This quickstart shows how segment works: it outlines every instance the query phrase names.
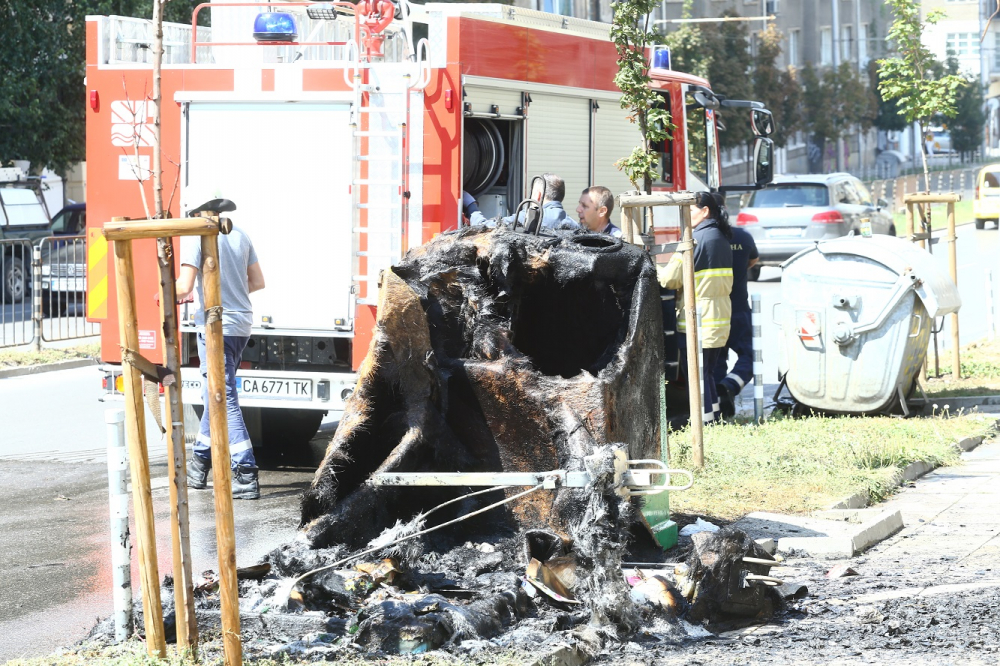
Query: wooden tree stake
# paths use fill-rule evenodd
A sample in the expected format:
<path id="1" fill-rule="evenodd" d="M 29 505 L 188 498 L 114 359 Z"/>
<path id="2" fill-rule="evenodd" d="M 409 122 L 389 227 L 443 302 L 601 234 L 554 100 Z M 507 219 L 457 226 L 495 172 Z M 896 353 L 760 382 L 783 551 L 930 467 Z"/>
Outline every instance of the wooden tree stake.
<path id="1" fill-rule="evenodd" d="M 217 236 L 203 236 L 201 241 L 202 253 L 201 274 L 204 294 L 206 350 L 208 373 L 207 403 L 204 408 L 209 410 L 218 556 L 219 562 L 220 595 L 225 662 L 227 666 L 242 666 L 242 655 L 236 563 L 235 535 L 233 515 L 228 427 L 226 412 L 226 390 L 223 335 L 221 316 L 221 285 Z"/>
<path id="2" fill-rule="evenodd" d="M 145 629 L 149 656 L 165 659 L 166 654 L 156 550 L 155 527 L 146 440 L 144 404 L 142 393 L 142 379 L 138 370 L 128 362 L 128 352 L 138 353 L 139 341 L 133 275 L 132 241 L 120 240 L 114 242 L 116 280 L 119 314 L 119 333 L 123 351 L 122 371 L 126 404 L 126 431 L 130 460 L 133 502 L 136 526 Z"/>

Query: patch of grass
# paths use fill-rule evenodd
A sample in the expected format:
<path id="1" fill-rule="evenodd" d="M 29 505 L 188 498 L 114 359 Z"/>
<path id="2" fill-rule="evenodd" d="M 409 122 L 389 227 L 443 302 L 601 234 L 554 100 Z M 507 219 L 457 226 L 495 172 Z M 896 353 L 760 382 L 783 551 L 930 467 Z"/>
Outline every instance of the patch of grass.
<path id="1" fill-rule="evenodd" d="M 973 202 L 969 200 L 964 200 L 955 204 L 955 217 L 956 225 L 970 223 L 974 220 L 973 211 Z M 943 229 L 947 227 L 947 204 L 932 204 L 931 209 L 931 222 L 932 230 Z M 905 213 L 895 212 L 893 218 L 897 236 L 901 237 L 905 236 Z M 915 229 L 919 230 L 919 215 L 915 208 L 914 213 L 914 223 Z"/>
<path id="2" fill-rule="evenodd" d="M 962 379 L 957 381 L 951 378 L 952 367 L 950 362 L 951 354 L 947 352 L 941 354 L 941 376 L 928 379 L 925 389 L 929 398 L 943 398 L 948 397 L 994 395 L 1000 393 L 1000 339 L 992 342 L 983 341 L 963 347 L 960 355 L 961 359 Z M 929 354 L 929 365 L 933 373 L 933 357 Z"/>
<path id="3" fill-rule="evenodd" d="M 734 423 L 709 427 L 704 430 L 705 468 L 695 472 L 695 484 L 691 489 L 671 494 L 671 509 L 679 512 L 717 517 L 730 522 L 756 510 L 796 514 L 826 508 L 842 498 L 865 491 L 875 501 L 883 500 L 892 490 L 895 473 L 916 460 L 946 465 L 960 459 L 954 443 L 963 438 L 989 434 L 995 420 L 972 413 L 951 418 L 903 419 L 888 417 L 860 418 L 815 416 L 801 419 L 776 418 L 759 425 Z M 687 429 L 670 434 L 671 466 L 692 469 L 690 433 Z"/>
<path id="4" fill-rule="evenodd" d="M 0 369 L 6 368 L 44 364 L 73 359 L 90 358 L 99 359 L 100 345 L 95 343 L 68 348 L 44 348 L 37 352 L 33 350 L 25 351 L 6 351 L 0 352 Z"/>

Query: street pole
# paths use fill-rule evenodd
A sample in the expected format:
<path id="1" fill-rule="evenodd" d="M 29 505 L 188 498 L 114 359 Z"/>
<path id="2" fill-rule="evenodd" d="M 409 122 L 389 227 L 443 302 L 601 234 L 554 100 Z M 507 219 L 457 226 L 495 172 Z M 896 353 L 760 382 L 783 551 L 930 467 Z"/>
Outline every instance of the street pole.
<path id="1" fill-rule="evenodd" d="M 105 411 L 108 438 L 107 461 L 109 477 L 109 496 L 110 514 L 112 578 L 115 642 L 122 642 L 132 634 L 131 545 L 130 539 L 127 483 L 128 461 L 125 431 L 125 410 L 113 408 Z"/>
<path id="2" fill-rule="evenodd" d="M 839 6 L 840 0 L 831 0 L 832 5 L 832 58 L 833 68 L 835 72 L 839 69 L 841 60 L 840 45 L 840 23 Z M 843 170 L 843 162 L 844 142 L 842 137 L 838 136 L 836 143 L 836 152 L 835 167 L 838 172 Z"/>
<path id="3" fill-rule="evenodd" d="M 761 295 L 756 293 L 751 295 L 752 315 L 751 314 L 752 334 L 753 370 L 754 392 L 754 417 L 756 423 L 760 423 L 763 418 L 764 392 L 763 379 L 762 340 L 762 326 Z"/>

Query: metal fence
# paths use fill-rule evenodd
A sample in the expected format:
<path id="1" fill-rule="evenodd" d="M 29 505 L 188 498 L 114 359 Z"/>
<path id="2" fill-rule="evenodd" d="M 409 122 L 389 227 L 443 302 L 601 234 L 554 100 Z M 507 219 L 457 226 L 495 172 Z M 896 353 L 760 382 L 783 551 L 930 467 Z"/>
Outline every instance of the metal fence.
<path id="1" fill-rule="evenodd" d="M 37 348 L 44 342 L 55 342 L 97 336 L 100 332 L 100 324 L 86 322 L 86 249 L 84 236 L 62 236 L 41 239 L 36 246 L 25 240 L 0 240 L 0 276 L 2 283 L 0 290 L 0 348 L 34 344 Z"/>
<path id="2" fill-rule="evenodd" d="M 867 184 L 873 197 L 885 199 L 890 205 L 893 211 L 897 211 L 903 209 L 903 198 L 908 194 L 925 191 L 923 174 L 916 174 L 887 179 L 868 181 Z M 974 166 L 945 171 L 938 171 L 930 173 L 930 191 L 935 194 L 953 192 L 961 194 L 963 200 L 970 200 L 974 198 L 976 179 L 980 166 Z"/>

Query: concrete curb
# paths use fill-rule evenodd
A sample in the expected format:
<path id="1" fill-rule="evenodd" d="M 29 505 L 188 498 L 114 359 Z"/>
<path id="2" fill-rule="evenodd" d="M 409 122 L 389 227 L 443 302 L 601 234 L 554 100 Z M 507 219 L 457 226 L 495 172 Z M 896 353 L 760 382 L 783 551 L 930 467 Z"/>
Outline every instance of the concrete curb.
<path id="1" fill-rule="evenodd" d="M 98 361 L 91 358 L 83 358 L 81 359 L 73 359 L 44 364 L 17 367 L 6 369 L 0 369 L 0 379 L 14 377 L 38 374 L 55 371 L 73 369 L 93 365 L 97 365 Z"/>
<path id="2" fill-rule="evenodd" d="M 938 465 L 922 461 L 915 461 L 897 473 L 890 485 L 891 488 L 898 488 L 905 481 L 913 481 L 939 467 Z M 840 510 L 863 509 L 871 505 L 870 496 L 864 492 L 860 492 L 843 499 L 831 505 L 828 510 Z M 977 436 L 962 439 L 954 445 L 963 452 L 969 452 L 981 445 L 984 440 L 984 436 Z"/>
<path id="3" fill-rule="evenodd" d="M 900 531 L 904 526 L 900 510 L 882 511 L 878 509 L 864 510 L 835 510 L 815 513 L 815 517 L 860 523 L 854 531 L 841 536 L 813 537 L 783 537 L 778 540 L 777 547 L 778 552 L 803 551 L 814 557 L 823 557 L 829 559 L 844 559 L 858 555 L 877 543 Z"/>

